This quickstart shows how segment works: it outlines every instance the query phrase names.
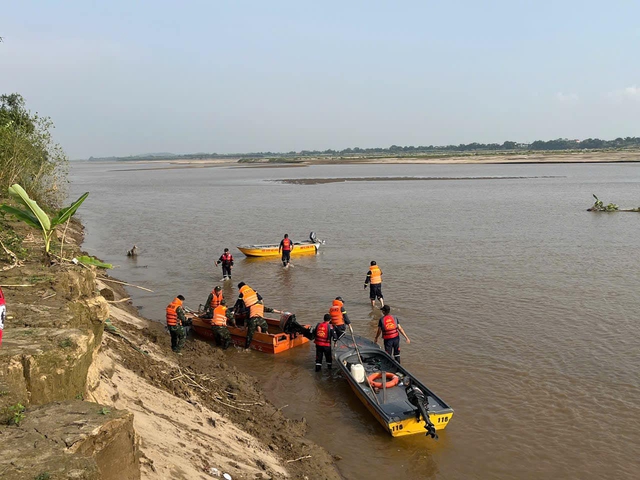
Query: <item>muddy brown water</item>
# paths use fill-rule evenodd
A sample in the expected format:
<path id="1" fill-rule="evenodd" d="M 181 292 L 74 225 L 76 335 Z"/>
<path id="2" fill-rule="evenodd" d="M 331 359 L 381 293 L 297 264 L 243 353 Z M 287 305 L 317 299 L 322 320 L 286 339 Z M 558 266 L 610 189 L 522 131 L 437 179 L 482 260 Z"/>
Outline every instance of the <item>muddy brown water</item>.
<path id="1" fill-rule="evenodd" d="M 602 214 L 586 212 L 595 195 L 629 208 L 640 205 L 640 167 L 634 164 L 556 165 L 375 165 L 315 166 L 283 169 L 226 167 L 147 170 L 153 164 L 75 163 L 72 169 L 72 193 L 92 192 L 79 212 L 87 230 L 85 249 L 118 267 L 112 275 L 155 291 L 128 290 L 145 316 L 163 322 L 165 305 L 180 292 L 195 309 L 222 278 L 213 263 L 227 246 L 237 259 L 232 281 L 223 285 L 226 297 L 236 300 L 235 284 L 243 279 L 262 293 L 268 306 L 295 311 L 301 323 L 317 323 L 337 295 L 343 296 L 357 334 L 373 337 L 379 312 L 372 312 L 363 283 L 369 260 L 376 260 L 384 273 L 383 292 L 413 343 L 402 343 L 402 363 L 455 409 L 455 415 L 438 443 L 421 436 L 392 439 L 355 397 L 337 371 L 313 373 L 313 346 L 304 346 L 274 357 L 256 352 L 228 351 L 228 361 L 255 375 L 269 398 L 292 417 L 308 419 L 311 439 L 343 458 L 337 464 L 347 479 L 378 477 L 418 479 L 517 478 L 636 478 L 640 463 L 640 296 L 640 214 Z M 234 247 L 243 243 L 278 242 L 286 232 L 295 240 L 304 240 L 313 229 L 326 243 L 317 256 L 293 257 L 294 267 L 284 271 L 276 259 L 247 259 Z M 276 182 L 282 178 L 415 177 L 472 178 L 468 180 L 339 182 L 307 185 Z M 141 253 L 135 261 L 125 256 L 134 243 Z"/>

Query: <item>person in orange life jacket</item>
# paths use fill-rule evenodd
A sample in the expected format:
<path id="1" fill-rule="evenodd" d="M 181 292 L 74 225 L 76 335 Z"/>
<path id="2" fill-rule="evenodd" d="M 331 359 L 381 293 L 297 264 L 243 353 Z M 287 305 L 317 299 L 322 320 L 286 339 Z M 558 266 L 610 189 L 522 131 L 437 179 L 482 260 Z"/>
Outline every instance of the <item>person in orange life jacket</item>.
<path id="1" fill-rule="evenodd" d="M 221 346 L 225 350 L 231 345 L 231 336 L 227 326 L 227 309 L 225 300 L 221 299 L 220 304 L 214 308 L 211 320 L 212 332 L 213 330 L 216 345 Z"/>
<path id="2" fill-rule="evenodd" d="M 315 370 L 317 372 L 321 370 L 323 355 L 326 361 L 328 369 L 332 369 L 332 363 L 331 340 L 337 340 L 337 333 L 332 324 L 331 323 L 331 314 L 325 314 L 322 322 L 317 324 L 314 330 L 314 341 L 316 345 Z"/>
<path id="3" fill-rule="evenodd" d="M 260 294 L 247 285 L 243 282 L 239 282 L 238 287 L 239 291 L 238 300 L 234 306 L 234 310 L 242 309 L 243 316 L 248 320 L 250 317 L 250 307 L 263 299 Z"/>
<path id="4" fill-rule="evenodd" d="M 249 348 L 256 329 L 261 333 L 268 333 L 268 325 L 264 317 L 264 312 L 268 312 L 283 313 L 280 311 L 269 307 L 265 307 L 261 299 L 258 303 L 256 303 L 250 307 L 249 320 L 247 324 L 247 336 L 245 345 L 245 349 Z"/>
<path id="5" fill-rule="evenodd" d="M 337 339 L 341 338 L 344 334 L 346 329 L 346 325 L 349 325 L 351 323 L 349 319 L 346 311 L 344 307 L 344 300 L 339 296 L 333 301 L 332 305 L 329 310 L 329 312 L 331 323 L 336 331 Z"/>
<path id="6" fill-rule="evenodd" d="M 282 252 L 282 261 L 284 268 L 290 263 L 290 256 L 292 249 L 293 251 L 294 246 L 293 242 L 288 238 L 288 234 L 285 234 L 283 240 L 281 240 L 279 247 L 279 253 Z"/>
<path id="7" fill-rule="evenodd" d="M 225 248 L 223 253 L 215 264 L 216 266 L 222 264 L 223 280 L 231 279 L 231 270 L 234 263 L 233 257 L 228 248 Z"/>
<path id="8" fill-rule="evenodd" d="M 213 312 L 216 307 L 219 306 L 224 299 L 221 286 L 216 286 L 211 292 L 206 300 L 204 308 L 205 314 L 202 318 L 211 319 L 213 316 Z"/>
<path id="9" fill-rule="evenodd" d="M 407 343 L 409 344 L 410 340 L 399 323 L 399 320 L 396 316 L 390 315 L 390 307 L 387 305 L 381 308 L 383 315 L 379 321 L 377 330 L 374 341 L 376 344 L 381 334 L 382 334 L 384 342 L 384 348 L 387 353 L 393 356 L 398 363 L 400 363 L 400 341 L 399 334 L 401 333 L 405 338 Z"/>
<path id="10" fill-rule="evenodd" d="M 0 289 L 0 345 L 1 347 L 5 318 L 6 320 L 6 310 L 5 299 L 2 290 L 1 286 Z"/>
<path id="11" fill-rule="evenodd" d="M 179 353 L 185 342 L 185 332 L 182 324 L 187 324 L 187 320 L 183 306 L 183 303 L 186 297 L 179 295 L 166 307 L 166 318 L 167 324 L 171 337 L 171 347 L 174 352 Z"/>
<path id="12" fill-rule="evenodd" d="M 366 289 L 368 283 L 370 287 L 370 297 L 372 308 L 375 307 L 375 300 L 378 299 L 382 308 L 384 306 L 384 302 L 382 293 L 381 289 L 382 277 L 382 271 L 377 265 L 375 261 L 371 261 L 369 270 L 366 276 L 364 284 L 364 289 Z"/>

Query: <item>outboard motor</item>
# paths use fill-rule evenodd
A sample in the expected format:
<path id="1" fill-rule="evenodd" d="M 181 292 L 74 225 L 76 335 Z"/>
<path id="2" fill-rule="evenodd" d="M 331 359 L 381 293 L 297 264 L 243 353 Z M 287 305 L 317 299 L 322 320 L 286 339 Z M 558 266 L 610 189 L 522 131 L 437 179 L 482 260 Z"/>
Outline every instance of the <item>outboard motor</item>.
<path id="1" fill-rule="evenodd" d="M 295 314 L 288 312 L 282 312 L 280 319 L 280 329 L 284 332 L 290 335 L 296 335 L 300 334 L 307 338 L 311 340 L 313 337 L 312 333 L 310 329 L 301 325 L 297 322 Z"/>
<path id="2" fill-rule="evenodd" d="M 310 240 L 312 243 L 316 243 L 317 241 L 316 233 L 312 231 L 309 236 Z"/>
<path id="3" fill-rule="evenodd" d="M 418 409 L 416 414 L 418 421 L 421 414 L 425 421 L 426 436 L 431 436 L 434 440 L 438 440 L 434 424 L 430 421 L 428 413 L 428 405 L 426 397 L 420 388 L 412 384 L 413 383 L 409 380 L 405 391 L 407 395 L 407 400 Z"/>

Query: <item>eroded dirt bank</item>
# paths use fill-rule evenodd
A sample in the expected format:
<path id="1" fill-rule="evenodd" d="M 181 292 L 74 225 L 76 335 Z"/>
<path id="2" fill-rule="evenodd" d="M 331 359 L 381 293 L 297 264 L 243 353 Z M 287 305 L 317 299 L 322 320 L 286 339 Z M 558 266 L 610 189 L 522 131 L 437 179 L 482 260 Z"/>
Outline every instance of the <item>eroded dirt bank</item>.
<path id="1" fill-rule="evenodd" d="M 213 346 L 200 340 L 188 341 L 180 357 L 169 349 L 169 338 L 162 325 L 142 318 L 130 304 L 122 287 L 102 279 L 101 272 L 59 260 L 52 266 L 44 266 L 41 240 L 23 227 L 4 221 L 2 234 L 6 241 L 9 227 L 22 246 L 19 266 L 0 272 L 0 285 L 30 285 L 3 287 L 9 308 L 0 355 L 0 477 L 10 479 L 34 478 L 131 479 L 208 479 L 228 472 L 233 479 L 279 479 L 284 478 L 337 479 L 341 477 L 330 454 L 305 438 L 306 424 L 303 419 L 288 419 L 262 395 L 254 378 L 225 363 L 225 354 Z M 80 226 L 67 233 L 77 245 L 82 239 Z M 65 258 L 80 253 L 77 246 L 65 247 Z M 0 269 L 14 261 L 0 254 Z"/>

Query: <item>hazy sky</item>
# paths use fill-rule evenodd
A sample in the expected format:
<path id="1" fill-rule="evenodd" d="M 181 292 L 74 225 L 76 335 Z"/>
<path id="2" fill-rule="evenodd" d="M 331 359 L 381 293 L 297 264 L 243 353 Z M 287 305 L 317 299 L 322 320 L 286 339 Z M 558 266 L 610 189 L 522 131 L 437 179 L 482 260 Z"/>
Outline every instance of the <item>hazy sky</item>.
<path id="1" fill-rule="evenodd" d="M 53 118 L 57 128 L 55 134 L 71 158 L 162 152 L 238 152 L 461 143 L 535 139 L 640 136 L 640 4 L 637 0 L 439 1 L 207 1 L 23 1 L 4 2 L 0 16 L 0 93 L 21 92 L 30 108 Z"/>

